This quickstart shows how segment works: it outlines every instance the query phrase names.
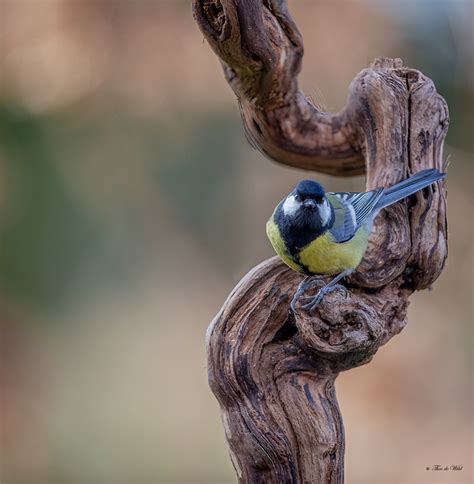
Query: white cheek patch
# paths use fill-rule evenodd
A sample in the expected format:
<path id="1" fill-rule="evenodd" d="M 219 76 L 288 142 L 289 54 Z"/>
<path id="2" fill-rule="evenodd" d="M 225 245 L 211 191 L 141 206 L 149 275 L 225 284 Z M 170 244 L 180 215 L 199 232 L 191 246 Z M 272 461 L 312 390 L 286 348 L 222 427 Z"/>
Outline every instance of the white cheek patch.
<path id="1" fill-rule="evenodd" d="M 294 195 L 290 195 L 292 196 L 287 197 L 282 206 L 283 211 L 284 215 L 289 216 L 291 216 L 295 214 L 298 209 L 299 209 L 301 204 L 295 199 Z"/>
<path id="2" fill-rule="evenodd" d="M 331 217 L 331 211 L 328 200 L 324 199 L 322 203 L 318 206 L 319 210 L 319 214 L 321 219 L 322 226 L 326 226 L 328 224 Z"/>

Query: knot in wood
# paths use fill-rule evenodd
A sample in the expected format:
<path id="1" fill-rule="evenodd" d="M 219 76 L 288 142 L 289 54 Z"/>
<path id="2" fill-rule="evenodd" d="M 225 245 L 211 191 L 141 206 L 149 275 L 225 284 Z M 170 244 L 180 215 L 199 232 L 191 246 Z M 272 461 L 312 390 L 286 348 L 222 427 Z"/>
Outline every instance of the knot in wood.
<path id="1" fill-rule="evenodd" d="M 202 10 L 204 13 L 209 24 L 218 35 L 220 36 L 223 30 L 226 20 L 224 10 L 222 4 L 219 0 L 203 0 L 202 6 Z"/>
<path id="2" fill-rule="evenodd" d="M 337 289 L 326 295 L 316 309 L 310 313 L 300 309 L 295 313 L 295 323 L 300 335 L 303 349 L 308 352 L 335 361 L 338 370 L 348 369 L 368 362 L 376 352 L 381 343 L 384 333 L 384 318 L 371 306 L 369 302 L 358 295 L 341 289 Z M 325 284 L 321 282 L 321 287 Z"/>

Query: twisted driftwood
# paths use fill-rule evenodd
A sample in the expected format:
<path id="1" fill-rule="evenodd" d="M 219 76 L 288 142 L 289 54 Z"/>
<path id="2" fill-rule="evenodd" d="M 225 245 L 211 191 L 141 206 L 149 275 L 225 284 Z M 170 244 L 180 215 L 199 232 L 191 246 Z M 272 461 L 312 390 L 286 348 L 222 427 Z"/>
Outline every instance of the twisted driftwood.
<path id="1" fill-rule="evenodd" d="M 357 272 L 348 282 L 348 293 L 339 290 L 326 295 L 314 315 L 298 310 L 295 315 L 289 309 L 290 299 L 302 277 L 275 258 L 263 262 L 246 275 L 233 291 L 209 328 L 207 340 L 209 383 L 219 402 L 232 460 L 241 483 L 343 483 L 344 429 L 334 390 L 334 381 L 339 372 L 369 362 L 379 347 L 402 330 L 406 323 L 407 300 L 413 291 L 429 287 L 439 276 L 447 255 L 446 192 L 442 181 L 382 212 L 377 219 L 367 254 Z M 446 102 L 437 94 L 432 81 L 418 71 L 404 67 L 400 59 L 377 59 L 371 67 L 362 71 L 351 83 L 346 107 L 338 114 L 326 114 L 317 110 L 298 88 L 297 79 L 303 53 L 302 38 L 283 0 L 194 0 L 194 15 L 209 44 L 221 60 L 226 78 L 237 96 L 247 134 L 253 145 L 275 160 L 293 166 L 335 175 L 349 176 L 367 172 L 367 189 L 393 184 L 422 169 L 433 167 L 443 169 L 442 146 L 449 125 Z"/>

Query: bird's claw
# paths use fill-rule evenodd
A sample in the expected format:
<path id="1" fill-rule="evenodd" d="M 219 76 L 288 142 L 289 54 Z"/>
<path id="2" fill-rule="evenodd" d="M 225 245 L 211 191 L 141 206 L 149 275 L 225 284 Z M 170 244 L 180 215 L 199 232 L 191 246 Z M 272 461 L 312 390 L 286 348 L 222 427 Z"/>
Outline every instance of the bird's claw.
<path id="1" fill-rule="evenodd" d="M 347 295 L 347 291 L 348 292 L 346 287 L 339 284 L 333 285 L 327 285 L 321 288 L 316 295 L 312 296 L 306 296 L 302 299 L 310 299 L 310 301 L 301 306 L 301 309 L 308 311 L 313 311 L 320 303 L 325 295 L 331 292 L 336 289 L 340 289 L 344 290 Z M 295 297 L 291 304 L 293 310 L 296 303 L 295 299 L 297 295 L 295 293 Z"/>

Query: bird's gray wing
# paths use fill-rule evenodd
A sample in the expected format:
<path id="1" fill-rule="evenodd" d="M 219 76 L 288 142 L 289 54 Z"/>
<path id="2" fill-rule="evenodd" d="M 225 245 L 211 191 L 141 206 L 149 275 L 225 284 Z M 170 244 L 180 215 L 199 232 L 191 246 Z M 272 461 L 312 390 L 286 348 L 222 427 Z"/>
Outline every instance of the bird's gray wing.
<path id="1" fill-rule="evenodd" d="M 334 224 L 330 230 L 337 242 L 343 242 L 351 239 L 354 235 L 359 227 L 364 224 L 373 213 L 374 209 L 384 190 L 385 189 L 381 188 L 367 192 L 332 192 L 326 194 L 329 201 L 334 208 L 335 218 Z"/>

